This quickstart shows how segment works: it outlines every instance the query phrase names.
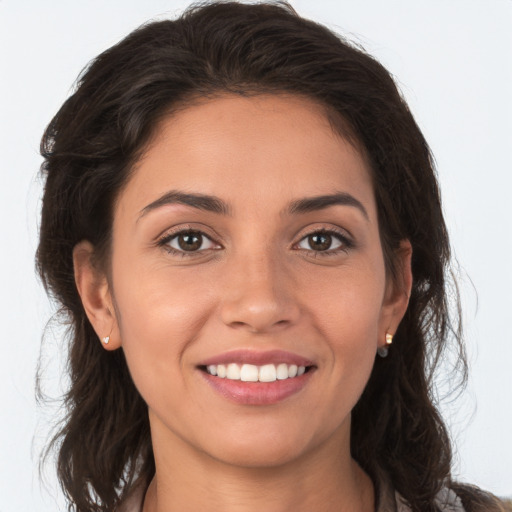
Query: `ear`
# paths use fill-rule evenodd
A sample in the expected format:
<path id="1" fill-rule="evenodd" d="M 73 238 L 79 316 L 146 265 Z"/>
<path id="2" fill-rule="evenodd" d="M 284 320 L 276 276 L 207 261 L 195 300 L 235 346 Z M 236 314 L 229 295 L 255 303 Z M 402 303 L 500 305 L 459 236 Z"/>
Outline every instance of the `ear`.
<path id="1" fill-rule="evenodd" d="M 98 337 L 103 347 L 108 350 L 115 350 L 121 346 L 118 326 L 114 311 L 112 299 L 106 275 L 95 267 L 93 261 L 94 247 L 89 241 L 81 241 L 73 248 L 74 278 L 86 314 Z M 108 337 L 108 343 L 103 342 Z"/>
<path id="2" fill-rule="evenodd" d="M 411 266 L 412 250 L 411 243 L 407 239 L 400 241 L 400 246 L 395 252 L 395 256 L 397 261 L 396 268 L 396 274 L 388 277 L 382 311 L 378 343 L 379 348 L 386 346 L 386 334 L 394 335 L 407 309 L 409 301 L 412 285 L 412 270 Z"/>

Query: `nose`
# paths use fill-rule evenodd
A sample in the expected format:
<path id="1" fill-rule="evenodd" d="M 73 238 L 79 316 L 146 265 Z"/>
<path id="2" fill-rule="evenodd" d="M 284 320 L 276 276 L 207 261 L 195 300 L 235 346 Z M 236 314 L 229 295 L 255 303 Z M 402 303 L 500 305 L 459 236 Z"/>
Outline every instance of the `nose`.
<path id="1" fill-rule="evenodd" d="M 296 298 L 296 284 L 293 276 L 277 258 L 270 253 L 242 257 L 230 263 L 229 270 L 229 276 L 222 282 L 222 291 L 221 316 L 223 323 L 233 328 L 244 329 L 252 333 L 270 333 L 293 325 L 298 321 L 300 314 L 300 308 Z"/>

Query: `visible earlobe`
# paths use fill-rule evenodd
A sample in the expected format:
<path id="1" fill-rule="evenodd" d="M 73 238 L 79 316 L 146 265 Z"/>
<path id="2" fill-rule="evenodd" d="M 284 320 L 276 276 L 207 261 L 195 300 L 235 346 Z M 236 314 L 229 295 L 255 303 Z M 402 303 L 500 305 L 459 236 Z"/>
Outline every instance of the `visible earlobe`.
<path id="1" fill-rule="evenodd" d="M 392 344 L 393 340 L 393 336 L 390 332 L 386 332 L 385 339 L 385 345 L 383 346 L 379 346 L 377 352 L 379 356 L 383 358 L 387 357 L 389 352 L 389 348 Z"/>
<path id="2" fill-rule="evenodd" d="M 74 278 L 86 314 L 104 348 L 108 350 L 115 350 L 121 346 L 111 295 L 106 275 L 95 267 L 93 261 L 94 247 L 89 241 L 81 241 L 73 248 Z"/>
<path id="3" fill-rule="evenodd" d="M 388 336 L 393 336 L 397 329 L 407 309 L 411 292 L 413 279 L 411 262 L 412 258 L 412 247 L 410 241 L 406 239 L 400 242 L 400 246 L 396 251 L 396 265 L 395 274 L 389 283 L 386 293 L 384 308 L 386 312 L 381 325 L 381 335 L 379 341 L 379 347 L 385 347 L 389 345 L 388 340 Z"/>

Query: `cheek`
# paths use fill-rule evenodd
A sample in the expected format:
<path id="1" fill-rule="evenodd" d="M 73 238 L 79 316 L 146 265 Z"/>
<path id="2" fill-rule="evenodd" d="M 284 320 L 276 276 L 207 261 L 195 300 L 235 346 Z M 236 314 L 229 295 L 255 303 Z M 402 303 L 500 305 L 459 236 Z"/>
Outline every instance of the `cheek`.
<path id="1" fill-rule="evenodd" d="M 126 339 L 136 338 L 141 341 L 151 338 L 153 342 L 168 342 L 175 338 L 186 338 L 186 334 L 199 320 L 200 313 L 208 310 L 212 297 L 203 272 L 197 271 L 192 272 L 187 268 L 170 268 L 164 264 L 148 262 L 142 256 L 131 260 L 120 258 L 114 264 L 113 285 L 121 323 Z"/>
<path id="2" fill-rule="evenodd" d="M 357 269 L 345 269 L 336 276 L 332 275 L 322 282 L 317 281 L 316 293 L 310 294 L 310 310 L 312 317 L 312 323 L 323 339 L 327 340 L 327 364 L 330 368 L 333 386 L 350 387 L 357 396 L 362 391 L 371 372 L 375 359 L 383 310 L 382 305 L 385 283 L 383 266 L 368 265 Z"/>
<path id="3" fill-rule="evenodd" d="M 184 374 L 181 369 L 186 363 L 185 356 L 187 347 L 193 343 L 211 308 L 212 297 L 204 288 L 199 294 L 200 288 L 201 276 L 183 276 L 167 269 L 137 268 L 125 261 L 117 266 L 113 279 L 114 297 L 123 350 L 133 379 L 140 392 L 149 404 L 166 389 L 165 394 L 176 394 L 185 384 L 180 377 Z M 162 386 L 162 377 L 170 386 Z"/>
<path id="4" fill-rule="evenodd" d="M 337 339 L 341 342 L 362 343 L 370 336 L 376 344 L 377 331 L 382 311 L 385 283 L 384 265 L 372 261 L 356 265 L 348 265 L 336 271 L 330 272 L 323 275 L 311 273 L 304 281 L 304 290 L 309 289 L 309 293 L 303 295 L 308 296 L 309 308 L 317 319 L 318 327 L 326 331 L 329 339 Z"/>

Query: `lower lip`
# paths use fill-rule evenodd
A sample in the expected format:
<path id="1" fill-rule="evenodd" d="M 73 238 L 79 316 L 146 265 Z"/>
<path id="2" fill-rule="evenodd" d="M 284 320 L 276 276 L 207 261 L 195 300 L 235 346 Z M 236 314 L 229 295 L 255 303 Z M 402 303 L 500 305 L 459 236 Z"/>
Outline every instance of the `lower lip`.
<path id="1" fill-rule="evenodd" d="M 266 383 L 258 382 L 247 382 L 216 377 L 204 371 L 200 370 L 201 373 L 211 387 L 217 392 L 229 400 L 239 404 L 250 405 L 269 405 L 278 403 L 295 394 L 302 390 L 314 372 L 312 367 L 309 371 L 298 377 L 290 378 Z"/>

